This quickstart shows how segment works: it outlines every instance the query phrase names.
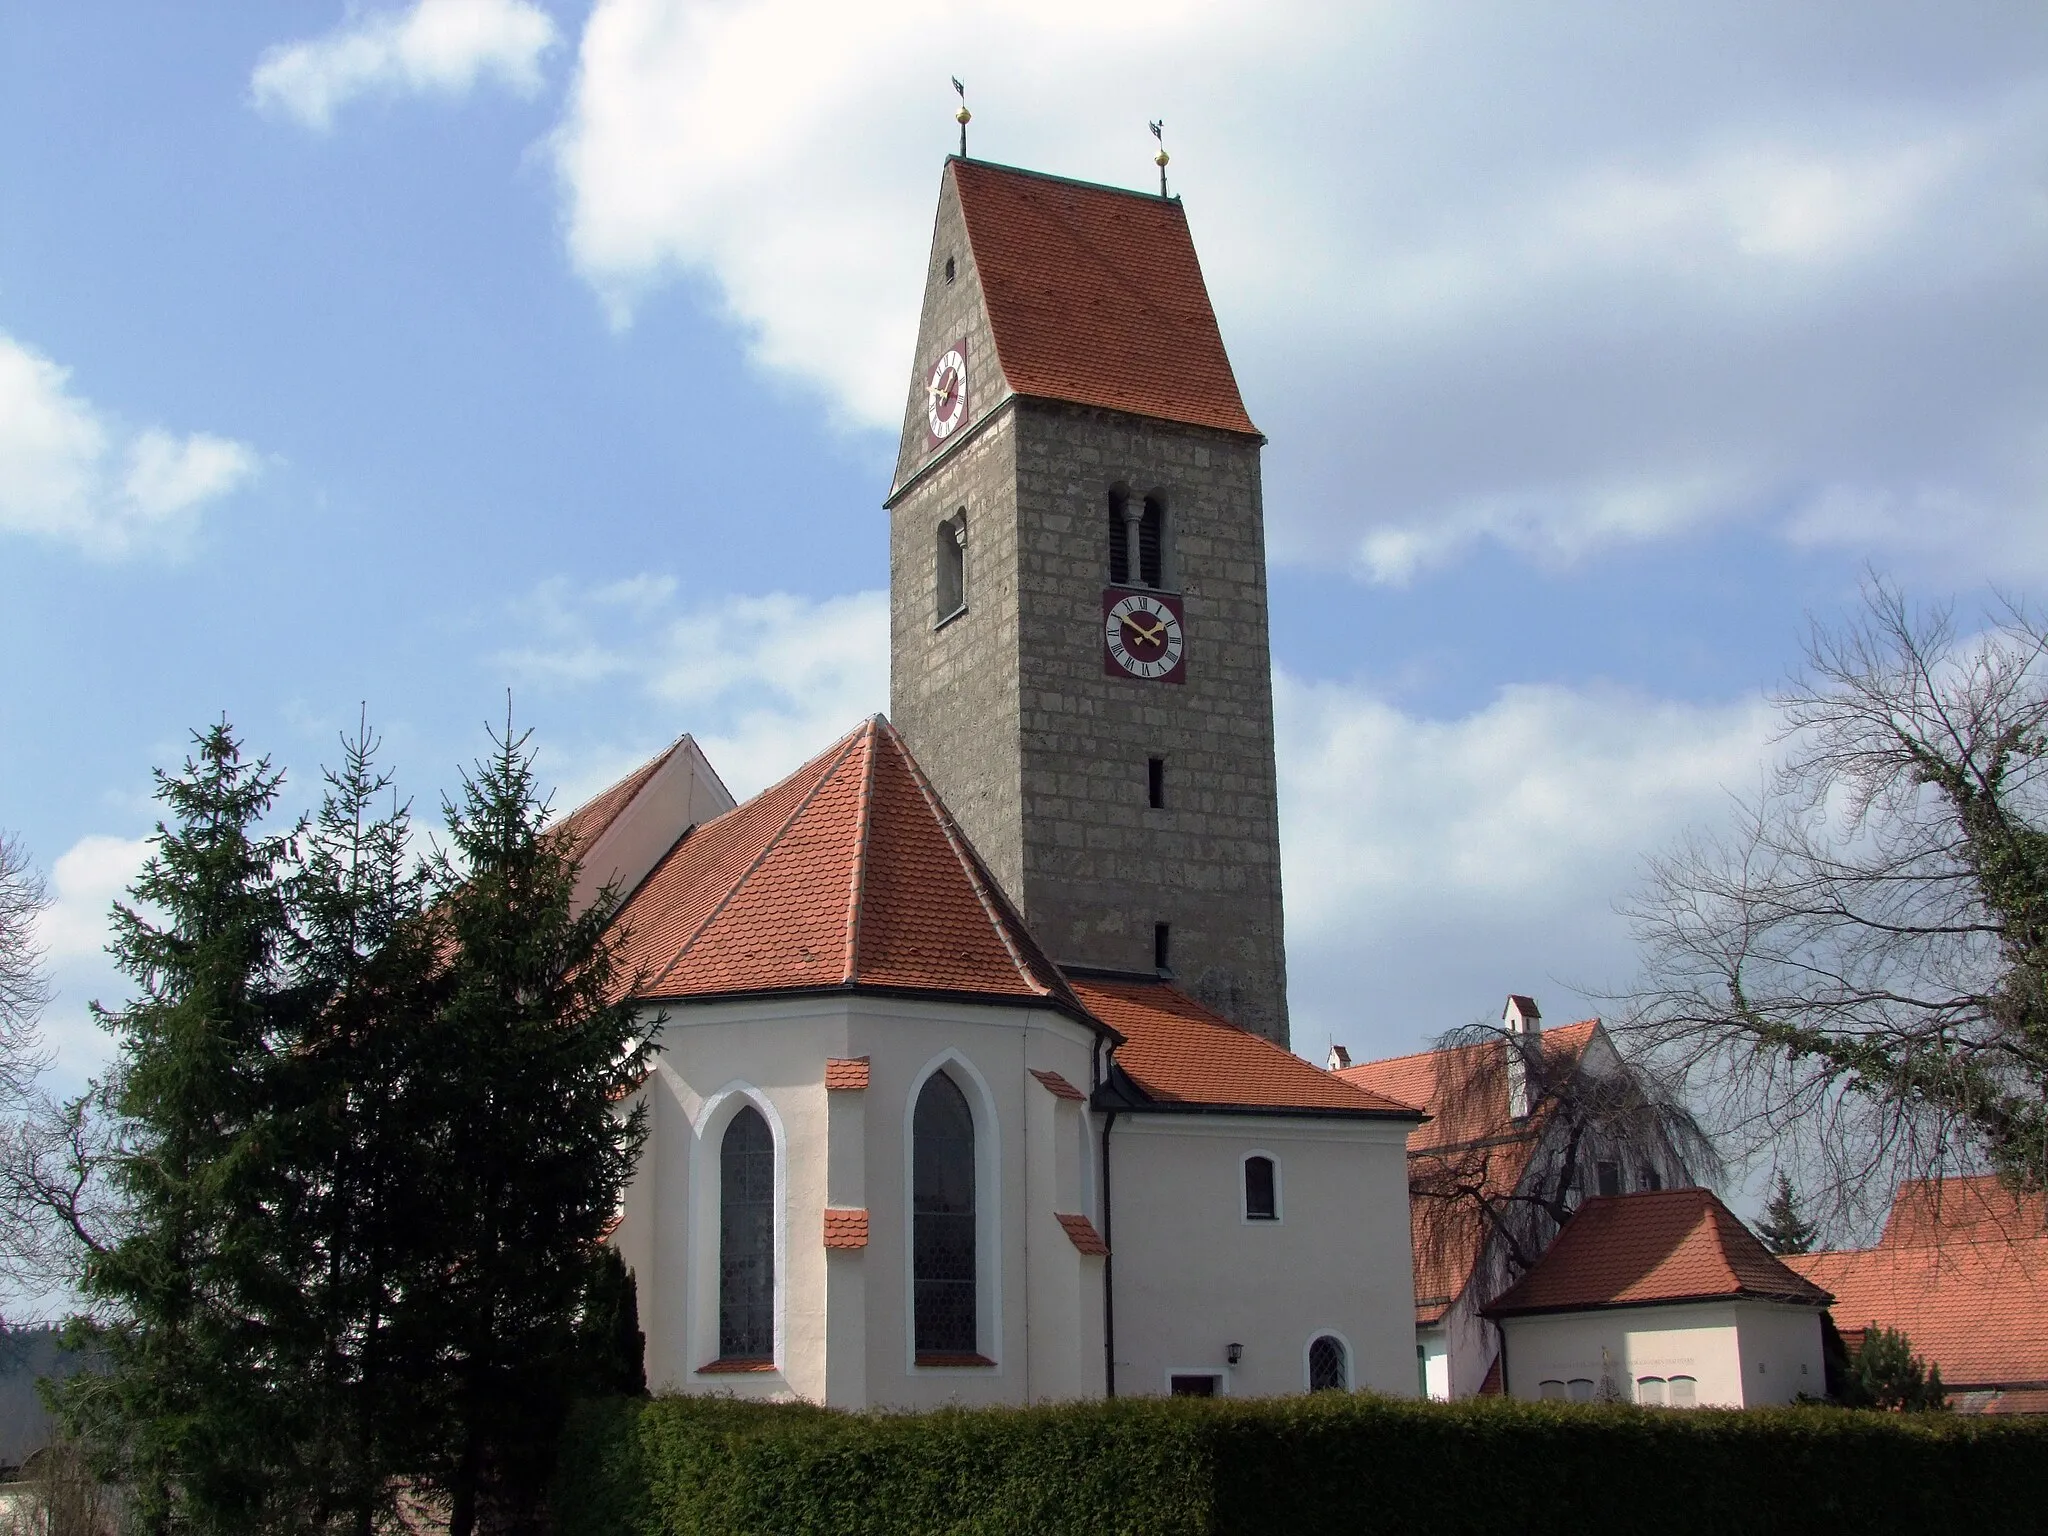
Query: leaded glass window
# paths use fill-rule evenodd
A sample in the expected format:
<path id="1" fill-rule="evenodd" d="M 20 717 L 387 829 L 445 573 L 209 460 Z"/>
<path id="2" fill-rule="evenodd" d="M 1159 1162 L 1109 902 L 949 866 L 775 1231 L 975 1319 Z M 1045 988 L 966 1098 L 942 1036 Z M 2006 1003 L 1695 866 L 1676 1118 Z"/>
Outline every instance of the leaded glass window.
<path id="1" fill-rule="evenodd" d="M 1324 1335 L 1316 1338 L 1310 1345 L 1308 1358 L 1310 1391 L 1348 1390 L 1348 1372 L 1344 1346 L 1341 1341 L 1331 1335 Z"/>
<path id="2" fill-rule="evenodd" d="M 975 1150 L 973 1118 L 965 1097 L 952 1078 L 942 1071 L 933 1073 L 921 1091 L 913 1115 L 913 1244 L 915 1347 L 918 1353 L 970 1354 L 977 1352 Z"/>
<path id="3" fill-rule="evenodd" d="M 720 1183 L 719 1354 L 724 1359 L 769 1359 L 774 1353 L 774 1145 L 768 1125 L 758 1110 L 750 1106 L 741 1109 L 727 1127 L 721 1146 Z"/>

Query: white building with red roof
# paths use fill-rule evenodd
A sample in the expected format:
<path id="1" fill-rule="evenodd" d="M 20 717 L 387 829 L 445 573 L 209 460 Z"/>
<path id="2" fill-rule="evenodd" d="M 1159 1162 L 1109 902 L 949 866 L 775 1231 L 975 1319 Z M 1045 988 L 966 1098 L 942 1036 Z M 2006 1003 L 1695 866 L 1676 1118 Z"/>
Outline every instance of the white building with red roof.
<path id="1" fill-rule="evenodd" d="M 1661 1407 L 1784 1405 L 1825 1395 L 1821 1317 L 1832 1297 L 1771 1253 L 1710 1190 L 1691 1188 L 1590 1198 L 1580 1207 L 1534 1267 L 1484 1309 L 1502 1329 L 1502 1388 L 1507 1395 L 1527 1400 L 1625 1401 Z"/>
<path id="2" fill-rule="evenodd" d="M 636 1277 L 651 1387 L 867 1406 L 1013 1403 L 1114 1394 L 1273 1394 L 1328 1387 L 1415 1391 L 1405 1143 L 1423 1112 L 1288 1052 L 1257 433 L 1242 407 L 1179 201 L 953 159 L 945 170 L 892 515 L 892 693 L 901 728 L 878 716 L 739 806 L 688 738 L 569 818 L 589 886 L 621 889 L 622 969 L 661 1047 L 641 1091 L 649 1133 L 613 1239 Z"/>

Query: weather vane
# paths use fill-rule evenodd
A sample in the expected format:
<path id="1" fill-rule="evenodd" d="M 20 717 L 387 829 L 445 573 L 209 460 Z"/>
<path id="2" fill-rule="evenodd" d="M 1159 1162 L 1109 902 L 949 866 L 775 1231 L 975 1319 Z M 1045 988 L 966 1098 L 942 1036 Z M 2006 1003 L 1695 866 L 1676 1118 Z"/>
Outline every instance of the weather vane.
<path id="1" fill-rule="evenodd" d="M 1154 160 L 1159 169 L 1160 179 L 1160 194 L 1162 198 L 1168 197 L 1167 168 L 1170 158 L 1163 145 L 1163 119 L 1149 122 L 1150 132 L 1160 146 Z"/>
<path id="2" fill-rule="evenodd" d="M 966 104 L 964 86 L 959 77 L 951 77 L 951 83 L 960 99 L 960 106 L 954 117 L 960 128 L 960 157 L 964 159 L 967 155 L 967 126 L 971 119 L 971 113 Z"/>

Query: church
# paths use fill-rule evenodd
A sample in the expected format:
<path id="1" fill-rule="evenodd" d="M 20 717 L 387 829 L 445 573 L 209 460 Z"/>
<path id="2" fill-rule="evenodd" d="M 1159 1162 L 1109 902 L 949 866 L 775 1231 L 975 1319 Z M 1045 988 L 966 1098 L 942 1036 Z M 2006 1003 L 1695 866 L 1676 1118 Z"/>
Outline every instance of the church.
<path id="1" fill-rule="evenodd" d="M 1131 1394 L 1268 1395 L 1331 1388 L 1418 1392 L 1405 1143 L 1424 1112 L 1290 1054 L 1258 432 L 1239 397 L 1181 202 L 954 157 L 944 166 L 889 510 L 892 706 L 742 805 L 689 736 L 567 818 L 586 892 L 617 886 L 625 966 L 662 1047 L 641 1090 L 650 1132 L 612 1239 L 636 1277 L 650 1388 L 870 1407 L 1009 1404 Z"/>

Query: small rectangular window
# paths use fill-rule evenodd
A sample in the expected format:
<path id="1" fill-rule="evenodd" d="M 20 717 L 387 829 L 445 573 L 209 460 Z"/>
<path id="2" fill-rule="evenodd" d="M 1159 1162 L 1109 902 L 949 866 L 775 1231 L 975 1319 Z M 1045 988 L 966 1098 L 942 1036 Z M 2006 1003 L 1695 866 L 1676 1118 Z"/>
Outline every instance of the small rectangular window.
<path id="1" fill-rule="evenodd" d="M 1613 1162 L 1602 1162 L 1596 1165 L 1598 1193 L 1603 1196 L 1613 1196 L 1621 1193 L 1621 1183 L 1620 1164 Z"/>
<path id="2" fill-rule="evenodd" d="M 1212 1374 L 1175 1374 L 1170 1377 L 1170 1394 L 1176 1396 L 1213 1397 L 1217 1395 L 1218 1377 Z"/>
<path id="3" fill-rule="evenodd" d="M 1170 926 L 1167 922 L 1155 923 L 1154 944 L 1155 968 L 1158 972 L 1165 973 L 1170 970 Z"/>
<path id="4" fill-rule="evenodd" d="M 1158 757 L 1148 758 L 1148 798 L 1150 808 L 1159 809 L 1165 806 L 1165 759 Z"/>
<path id="5" fill-rule="evenodd" d="M 1653 1167 L 1645 1167 L 1642 1173 L 1642 1188 L 1648 1191 L 1659 1191 L 1663 1188 L 1661 1174 Z"/>

